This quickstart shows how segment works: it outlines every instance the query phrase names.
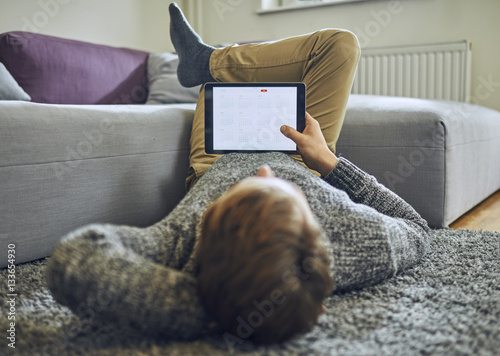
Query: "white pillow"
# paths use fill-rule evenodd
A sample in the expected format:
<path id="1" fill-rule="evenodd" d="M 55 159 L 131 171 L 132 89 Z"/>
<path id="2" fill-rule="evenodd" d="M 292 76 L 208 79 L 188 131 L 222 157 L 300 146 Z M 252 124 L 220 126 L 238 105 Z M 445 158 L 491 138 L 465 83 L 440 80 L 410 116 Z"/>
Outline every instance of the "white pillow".
<path id="1" fill-rule="evenodd" d="M 30 101 L 31 97 L 22 89 L 6 68 L 3 63 L 0 63 L 0 100 L 19 100 Z"/>
<path id="2" fill-rule="evenodd" d="M 146 104 L 161 104 L 184 103 L 196 103 L 198 98 L 201 85 L 191 88 L 186 88 L 181 85 L 177 78 L 178 56 L 173 53 L 160 53 L 158 54 L 149 54 L 147 66 L 149 90 Z"/>

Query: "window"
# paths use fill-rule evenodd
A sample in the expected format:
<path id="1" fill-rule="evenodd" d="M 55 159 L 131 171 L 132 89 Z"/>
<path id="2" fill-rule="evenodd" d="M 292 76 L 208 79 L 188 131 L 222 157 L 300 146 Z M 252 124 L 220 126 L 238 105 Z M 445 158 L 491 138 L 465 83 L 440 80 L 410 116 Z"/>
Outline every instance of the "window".
<path id="1" fill-rule="evenodd" d="M 373 0 L 261 0 L 261 9 L 257 12 L 262 13 L 266 13 L 283 11 L 304 9 L 305 8 L 316 7 L 341 4 L 364 1 L 375 1 Z"/>

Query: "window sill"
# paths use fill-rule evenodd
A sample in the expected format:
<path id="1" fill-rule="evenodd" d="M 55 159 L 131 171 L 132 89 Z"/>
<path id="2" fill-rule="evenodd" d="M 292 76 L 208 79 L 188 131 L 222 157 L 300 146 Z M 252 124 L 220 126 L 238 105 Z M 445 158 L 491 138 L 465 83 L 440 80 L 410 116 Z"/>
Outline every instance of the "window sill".
<path id="1" fill-rule="evenodd" d="M 279 6 L 262 9 L 257 10 L 257 14 L 262 15 L 273 13 L 301 10 L 337 5 L 347 4 L 357 2 L 368 1 L 370 0 L 332 0 L 327 2 L 299 5 Z"/>

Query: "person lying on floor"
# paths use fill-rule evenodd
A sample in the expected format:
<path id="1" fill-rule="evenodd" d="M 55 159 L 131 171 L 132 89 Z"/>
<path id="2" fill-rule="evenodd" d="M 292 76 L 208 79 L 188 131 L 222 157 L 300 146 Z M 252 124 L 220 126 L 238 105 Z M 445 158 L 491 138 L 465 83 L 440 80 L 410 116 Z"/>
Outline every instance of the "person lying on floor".
<path id="1" fill-rule="evenodd" d="M 86 226 L 66 235 L 54 250 L 47 267 L 47 283 L 55 299 L 80 315 L 116 325 L 129 325 L 150 334 L 176 340 L 192 340 L 211 332 L 219 332 L 227 342 L 238 343 L 248 340 L 261 343 L 282 342 L 295 335 L 311 331 L 324 309 L 324 300 L 332 294 L 374 285 L 419 262 L 429 246 L 429 229 L 426 223 L 410 205 L 346 159 L 335 155 L 335 144 L 339 134 L 359 54 L 358 40 L 348 31 L 329 29 L 273 42 L 215 49 L 203 43 L 189 25 L 178 6 L 170 4 L 171 38 L 179 57 L 179 79 L 183 85 L 192 86 L 211 81 L 301 81 L 307 84 L 307 104 L 306 127 L 302 133 L 286 126 L 281 127 L 282 133 L 296 143 L 301 155 L 292 157 L 282 153 L 207 155 L 203 150 L 203 90 L 196 108 L 191 141 L 190 169 L 187 184 L 189 191 L 176 208 L 161 221 L 147 228 L 97 224 Z"/>

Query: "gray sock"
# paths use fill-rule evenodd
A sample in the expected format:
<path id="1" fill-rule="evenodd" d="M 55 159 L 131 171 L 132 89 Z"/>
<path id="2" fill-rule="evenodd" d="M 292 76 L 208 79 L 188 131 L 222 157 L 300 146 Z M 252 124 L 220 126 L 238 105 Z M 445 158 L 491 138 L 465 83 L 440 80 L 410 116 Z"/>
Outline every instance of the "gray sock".
<path id="1" fill-rule="evenodd" d="M 176 3 L 171 3 L 169 7 L 170 17 L 170 36 L 175 49 L 179 57 L 179 63 L 177 71 L 179 82 L 186 87 L 191 87 L 215 80 L 210 74 L 209 65 L 210 56 L 215 49 L 214 47 L 205 44 L 200 37 L 192 28 L 184 16 L 181 10 Z"/>

